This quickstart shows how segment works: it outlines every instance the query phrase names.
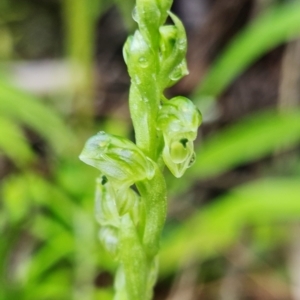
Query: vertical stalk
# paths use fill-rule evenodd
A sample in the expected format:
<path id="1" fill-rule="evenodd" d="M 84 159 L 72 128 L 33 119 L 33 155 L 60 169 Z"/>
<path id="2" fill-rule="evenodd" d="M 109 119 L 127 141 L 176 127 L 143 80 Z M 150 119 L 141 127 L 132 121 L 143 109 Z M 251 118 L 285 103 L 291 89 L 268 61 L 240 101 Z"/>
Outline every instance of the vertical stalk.
<path id="1" fill-rule="evenodd" d="M 74 91 L 73 110 L 76 116 L 76 122 L 78 122 L 79 127 L 90 128 L 92 123 L 93 109 L 93 98 L 94 94 L 93 90 L 94 86 L 93 65 L 93 54 L 95 17 L 91 12 L 94 0 L 64 0 L 63 2 L 66 37 L 67 40 L 66 49 L 67 56 L 70 62 L 73 76 L 72 90 Z"/>
<path id="2" fill-rule="evenodd" d="M 159 250 L 160 238 L 166 215 L 166 202 L 167 194 L 165 181 L 161 172 L 163 168 L 162 159 L 176 177 L 181 177 L 194 160 L 193 142 L 196 137 L 197 129 L 201 121 L 201 114 L 188 98 L 176 97 L 168 101 L 163 94 L 163 90 L 174 84 L 187 73 L 185 58 L 186 50 L 186 37 L 183 25 L 175 15 L 169 12 L 173 0 L 137 0 L 133 15 L 134 20 L 138 23 L 138 28 L 133 35 L 128 38 L 124 46 L 123 53 L 131 80 L 129 103 L 131 116 L 135 132 L 136 145 L 125 139 L 102 132 L 89 139 L 80 157 L 83 161 L 99 169 L 102 175 L 98 187 L 101 192 L 98 207 L 98 221 L 102 227 L 102 241 L 107 249 L 118 259 L 120 265 L 115 282 L 116 293 L 114 300 L 150 300 L 157 275 L 157 255 Z M 169 15 L 175 25 L 163 25 Z M 139 196 L 131 188 L 134 183 L 139 191 Z"/>

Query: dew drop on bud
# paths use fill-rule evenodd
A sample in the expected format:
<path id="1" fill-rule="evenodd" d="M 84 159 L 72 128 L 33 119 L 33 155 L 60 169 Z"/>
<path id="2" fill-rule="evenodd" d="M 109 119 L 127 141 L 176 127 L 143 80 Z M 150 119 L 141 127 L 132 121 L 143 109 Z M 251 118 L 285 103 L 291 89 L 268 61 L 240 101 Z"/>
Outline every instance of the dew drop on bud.
<path id="1" fill-rule="evenodd" d="M 103 131 L 99 131 L 97 135 L 99 136 L 98 144 L 101 148 L 105 148 L 105 149 L 109 146 L 110 142 L 110 139 L 105 135 L 107 134 Z"/>
<path id="2" fill-rule="evenodd" d="M 149 66 L 149 64 L 148 60 L 144 57 L 140 57 L 138 60 L 139 64 L 142 68 L 145 68 Z"/>
<path id="3" fill-rule="evenodd" d="M 180 79 L 183 76 L 182 72 L 181 67 L 180 65 L 176 67 L 172 72 L 169 77 L 171 80 L 176 81 Z"/>
<path id="4" fill-rule="evenodd" d="M 187 69 L 185 61 L 184 61 L 178 65 L 174 68 L 169 77 L 171 80 L 176 81 L 177 81 L 189 73 Z"/>

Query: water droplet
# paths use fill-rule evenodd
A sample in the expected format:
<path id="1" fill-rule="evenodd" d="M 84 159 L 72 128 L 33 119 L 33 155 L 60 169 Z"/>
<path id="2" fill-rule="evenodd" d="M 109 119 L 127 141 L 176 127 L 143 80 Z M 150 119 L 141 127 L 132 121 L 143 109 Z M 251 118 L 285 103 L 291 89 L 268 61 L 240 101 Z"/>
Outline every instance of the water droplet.
<path id="1" fill-rule="evenodd" d="M 110 143 L 110 139 L 108 135 L 103 131 L 99 131 L 95 137 L 94 135 L 94 139 L 93 139 L 95 143 L 96 146 L 97 144 L 100 148 L 104 148 L 106 149 L 101 149 L 103 150 L 101 151 L 106 150 Z"/>
<path id="2" fill-rule="evenodd" d="M 171 80 L 176 81 L 177 81 L 183 77 L 183 76 L 188 74 L 188 70 L 187 70 L 185 62 L 180 63 L 177 67 L 175 67 L 169 77 Z"/>
<path id="3" fill-rule="evenodd" d="M 134 21 L 138 23 L 139 21 L 138 16 L 137 7 L 135 6 L 132 11 L 132 17 Z"/>
<path id="4" fill-rule="evenodd" d="M 195 152 L 194 152 L 191 157 L 188 165 L 188 168 L 192 166 L 195 162 L 196 160 L 196 156 Z"/>
<path id="5" fill-rule="evenodd" d="M 144 57 L 140 57 L 138 60 L 139 64 L 142 68 L 145 68 L 149 66 L 149 64 L 148 60 Z"/>
<path id="6" fill-rule="evenodd" d="M 144 97 L 143 100 L 144 102 L 148 103 L 149 102 L 148 98 Z"/>
<path id="7" fill-rule="evenodd" d="M 177 43 L 177 45 L 180 50 L 184 50 L 186 47 L 186 39 L 179 39 Z"/>
<path id="8" fill-rule="evenodd" d="M 182 75 L 182 71 L 180 66 L 177 66 L 172 72 L 169 77 L 171 80 L 176 81 L 182 78 L 183 74 Z"/>
<path id="9" fill-rule="evenodd" d="M 109 141 L 101 141 L 100 143 L 99 141 L 99 146 L 102 148 L 107 148 L 108 144 L 109 146 Z"/>

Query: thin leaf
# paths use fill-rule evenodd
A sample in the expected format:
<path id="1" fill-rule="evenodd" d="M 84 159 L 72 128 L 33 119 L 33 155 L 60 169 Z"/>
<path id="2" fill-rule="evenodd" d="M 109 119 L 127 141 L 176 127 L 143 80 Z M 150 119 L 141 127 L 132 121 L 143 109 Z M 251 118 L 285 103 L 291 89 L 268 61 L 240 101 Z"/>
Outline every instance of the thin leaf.
<path id="1" fill-rule="evenodd" d="M 0 116 L 0 150 L 8 157 L 18 165 L 23 166 L 31 162 L 34 157 L 34 155 L 30 147 L 30 145 L 26 139 L 21 129 L 13 122 L 8 118 Z"/>
<path id="2" fill-rule="evenodd" d="M 265 179 L 247 184 L 233 190 L 227 195 L 214 199 L 213 204 L 197 212 L 180 227 L 173 234 L 163 245 L 160 257 L 161 259 L 161 273 L 167 274 L 176 268 L 179 262 L 186 257 L 192 257 L 204 259 L 214 256 L 218 252 L 223 251 L 237 240 L 239 234 L 244 227 L 250 225 L 257 226 L 267 224 L 274 224 L 277 222 L 290 222 L 294 220 L 299 220 L 300 214 L 300 189 L 299 178 L 279 178 L 277 179 Z"/>
<path id="3" fill-rule="evenodd" d="M 0 113 L 15 119 L 18 122 L 22 122 L 40 134 L 52 147 L 56 151 L 60 152 L 69 148 L 73 138 L 71 131 L 65 126 L 61 117 L 54 111 L 40 102 L 40 100 L 29 94 L 15 88 L 4 82 L 0 82 Z"/>
<path id="4" fill-rule="evenodd" d="M 300 8 L 299 1 L 295 3 L 277 6 L 271 9 L 259 17 L 251 24 L 239 33 L 229 46 L 224 51 L 214 64 L 195 93 L 195 98 L 206 96 L 216 97 L 240 74 L 252 63 L 264 54 L 279 45 L 295 37 L 300 35 Z"/>
<path id="5" fill-rule="evenodd" d="M 193 178 L 209 178 L 225 172 L 239 165 L 251 162 L 270 154 L 280 147 L 292 147 L 296 145 L 300 142 L 300 111 L 288 111 L 280 113 L 272 111 L 263 112 L 246 118 L 233 125 L 231 125 L 209 137 L 201 144 L 197 151 L 197 158 L 196 162 L 187 174 L 186 179 L 183 176 L 182 180 L 190 181 Z"/>

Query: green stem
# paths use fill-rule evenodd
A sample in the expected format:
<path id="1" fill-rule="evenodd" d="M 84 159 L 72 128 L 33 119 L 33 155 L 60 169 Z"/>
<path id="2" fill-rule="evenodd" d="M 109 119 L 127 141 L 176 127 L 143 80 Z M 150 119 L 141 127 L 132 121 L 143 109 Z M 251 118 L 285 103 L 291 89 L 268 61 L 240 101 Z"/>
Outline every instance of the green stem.
<path id="1" fill-rule="evenodd" d="M 158 167 L 156 167 L 155 176 L 151 180 L 139 182 L 136 184 L 139 191 L 141 195 L 145 205 L 145 226 L 143 238 L 143 243 L 146 251 L 149 256 L 153 258 L 158 252 L 160 239 L 162 230 L 164 225 L 166 216 L 166 212 L 167 194 L 165 181 L 163 176 Z"/>
<path id="2" fill-rule="evenodd" d="M 147 156 L 155 161 L 156 160 L 157 140 L 157 136 L 156 132 L 155 121 L 157 117 L 159 98 L 159 96 L 155 89 L 148 93 L 141 94 L 139 89 L 136 84 L 132 84 L 130 90 L 129 104 L 130 106 L 130 112 L 135 132 L 136 144 L 145 154 Z M 149 82 L 150 85 L 154 83 L 153 82 Z"/>
<path id="3" fill-rule="evenodd" d="M 147 288 L 147 279 L 149 271 L 149 264 L 144 250 L 132 220 L 129 214 L 127 214 L 122 217 L 120 229 L 120 260 L 123 266 L 126 284 L 126 288 L 127 292 L 128 300 L 147 300 L 149 292 Z"/>

